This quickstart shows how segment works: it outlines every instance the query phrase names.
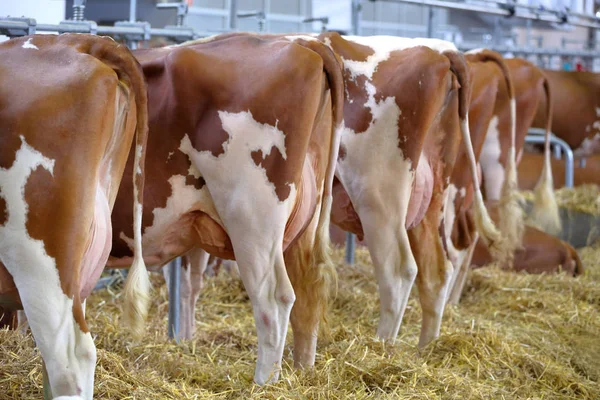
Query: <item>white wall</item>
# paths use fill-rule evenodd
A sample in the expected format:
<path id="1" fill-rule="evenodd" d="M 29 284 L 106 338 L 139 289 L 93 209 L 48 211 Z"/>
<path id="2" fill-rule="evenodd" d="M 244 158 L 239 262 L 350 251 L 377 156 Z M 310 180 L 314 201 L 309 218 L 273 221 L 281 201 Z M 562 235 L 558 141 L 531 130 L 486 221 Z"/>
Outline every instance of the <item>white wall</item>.
<path id="1" fill-rule="evenodd" d="M 0 16 L 20 17 L 25 16 L 31 18 L 35 18 L 40 23 L 44 23 L 55 24 L 65 19 L 66 0 L 2 0 L 0 3 Z"/>
<path id="2" fill-rule="evenodd" d="M 0 0 L 0 17 L 23 17 L 34 18 L 39 23 L 56 24 L 65 19 L 66 0 Z M 9 39 L 5 36 L 0 35 L 0 42 Z"/>

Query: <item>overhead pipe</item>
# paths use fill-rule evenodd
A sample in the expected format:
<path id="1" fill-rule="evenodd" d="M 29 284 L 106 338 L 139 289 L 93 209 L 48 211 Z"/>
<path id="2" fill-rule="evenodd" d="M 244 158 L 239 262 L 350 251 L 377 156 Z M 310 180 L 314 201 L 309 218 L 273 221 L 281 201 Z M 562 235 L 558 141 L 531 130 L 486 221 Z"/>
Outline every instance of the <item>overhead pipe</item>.
<path id="1" fill-rule="evenodd" d="M 559 24 L 563 24 L 567 23 L 571 25 L 597 29 L 600 29 L 600 22 L 596 19 L 596 23 L 581 21 L 571 21 L 567 19 L 570 13 L 566 11 L 550 10 L 544 10 L 543 12 L 547 14 L 552 14 L 555 16 L 541 15 L 542 11 L 539 10 L 521 13 L 516 10 L 519 8 L 527 8 L 515 3 L 510 5 L 507 2 L 502 8 L 492 8 L 476 4 L 454 2 L 439 0 L 369 0 L 373 2 L 380 1 L 402 4 L 400 3 L 434 7 L 454 10 L 467 11 L 500 16 Z"/>

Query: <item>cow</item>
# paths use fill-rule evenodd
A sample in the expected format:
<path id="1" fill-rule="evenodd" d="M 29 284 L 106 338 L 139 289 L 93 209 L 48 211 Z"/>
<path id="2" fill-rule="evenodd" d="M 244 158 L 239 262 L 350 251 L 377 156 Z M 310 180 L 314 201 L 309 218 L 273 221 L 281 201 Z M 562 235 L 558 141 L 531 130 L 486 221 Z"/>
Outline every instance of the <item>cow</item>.
<path id="1" fill-rule="evenodd" d="M 147 265 L 161 266 L 173 259 L 199 248 L 218 257 L 237 261 L 243 282 L 253 306 L 258 338 L 258 357 L 254 379 L 259 384 L 277 380 L 290 316 L 294 333 L 294 361 L 297 366 L 309 366 L 314 363 L 318 325 L 324 314 L 331 279 L 336 275 L 329 253 L 328 232 L 332 183 L 338 151 L 343 102 L 343 79 L 339 62 L 328 48 L 316 41 L 291 40 L 248 34 L 232 34 L 211 37 L 171 47 L 135 51 L 148 83 L 149 109 L 148 173 L 152 178 L 145 187 L 143 246 Z M 122 205 L 130 201 L 133 189 L 125 179 L 120 187 L 113 219 L 113 249 L 108 267 L 127 266 L 131 260 L 131 211 Z"/>
<path id="2" fill-rule="evenodd" d="M 451 43 L 439 40 L 376 36 L 370 37 L 341 36 L 336 33 L 325 33 L 318 38 L 331 47 L 343 60 L 346 91 L 342 139 L 333 191 L 334 200 L 332 222 L 366 241 L 374 265 L 380 293 L 380 319 L 376 335 L 385 340 L 394 340 L 398 333 L 411 288 L 416 278 L 423 315 L 419 346 L 425 346 L 439 335 L 446 294 L 451 279 L 453 267 L 448 258 L 444 224 L 445 205 L 449 192 L 449 180 L 461 142 L 465 146 L 467 169 L 474 188 L 475 225 L 486 241 L 501 254 L 506 254 L 506 243 L 490 220 L 482 200 L 468 124 L 468 109 L 470 93 L 470 75 L 465 59 Z"/>
<path id="3" fill-rule="evenodd" d="M 539 230 L 535 227 L 527 226 L 524 234 L 523 243 L 523 248 L 516 250 L 514 258 L 515 260 L 512 270 L 518 272 L 522 271 L 535 274 L 564 272 L 571 276 L 577 276 L 584 273 L 584 267 L 576 250 L 569 244 L 556 237 Z M 475 248 L 471 264 L 473 268 L 481 267 L 489 264 L 493 262 L 487 249 L 483 243 L 478 243 Z"/>
<path id="4" fill-rule="evenodd" d="M 500 115 L 506 120 L 511 135 L 509 157 L 515 157 L 514 147 L 516 112 L 513 84 L 507 67 L 501 55 L 487 49 L 480 49 L 466 53 L 466 57 L 471 73 L 472 94 L 469 109 L 469 124 L 475 160 L 479 162 L 490 124 L 497 124 L 498 118 L 494 113 L 497 109 L 497 99 L 499 90 L 503 87 L 507 95 L 509 107 L 506 107 Z M 463 168 L 454 168 L 451 175 L 445 215 L 445 231 L 448 254 L 455 268 L 451 279 L 450 288 L 454 287 L 458 276 L 464 274 L 460 271 L 468 269 L 472 253 L 479 236 L 468 212 L 472 204 L 473 190 L 469 173 Z M 507 178 L 503 182 L 499 224 L 504 227 L 513 250 L 520 245 L 523 227 L 523 215 L 516 196 L 513 192 L 516 188 L 515 182 L 516 174 L 514 170 L 515 162 L 509 159 L 506 165 L 506 170 L 501 171 Z M 468 155 L 461 149 L 458 154 L 457 165 L 465 165 Z M 510 255 L 503 261 L 509 265 L 512 261 L 512 250 Z"/>
<path id="5" fill-rule="evenodd" d="M 512 160 L 512 140 L 507 127 L 507 118 L 503 117 L 509 107 L 509 95 L 505 87 L 501 85 L 496 101 L 496 109 L 494 113 L 494 118 L 490 124 L 482 152 L 480 162 L 482 166 L 484 191 L 486 196 L 486 201 L 500 201 L 501 182 L 505 179 L 502 173 L 502 166 L 507 160 Z M 551 97 L 551 89 L 543 71 L 525 59 L 514 58 L 505 60 L 513 81 L 517 116 L 514 145 L 517 156 L 517 164 L 521 156 L 527 132 L 531 125 L 540 101 L 542 92 Z M 551 157 L 549 139 L 552 123 L 551 118 L 546 118 L 545 125 L 545 163 L 537 185 L 535 191 L 534 207 L 531 216 L 541 228 L 551 233 L 558 233 L 560 229 L 560 219 L 554 193 L 550 161 Z M 552 114 L 552 107 L 550 103 L 546 107 L 547 116 Z"/>
<path id="6" fill-rule="evenodd" d="M 577 276 L 584 273 L 584 267 L 576 250 L 569 244 L 534 227 L 526 226 L 523 238 L 523 248 L 515 249 L 511 271 L 533 273 L 550 273 L 565 272 L 571 276 Z M 489 264 L 494 261 L 484 243 L 475 239 L 477 244 L 471 249 L 469 255 L 471 259 L 466 268 L 461 268 L 448 300 L 452 304 L 457 304 L 462 294 L 469 268 L 478 268 Z M 488 208 L 495 221 L 499 219 L 498 202 L 488 204 Z"/>
<path id="7" fill-rule="evenodd" d="M 544 70 L 553 94 L 551 101 L 553 111 L 551 115 L 553 132 L 557 136 L 567 142 L 573 150 L 576 157 L 584 157 L 600 153 L 600 74 L 591 72 L 569 71 L 558 71 Z M 547 116 L 545 107 L 540 107 L 533 122 L 533 126 L 544 127 Z M 541 104 L 545 105 L 549 101 L 542 94 Z"/>
<path id="8" fill-rule="evenodd" d="M 111 247 L 111 213 L 130 149 L 133 143 L 134 153 L 129 179 L 135 193 L 126 205 L 134 215 L 131 221 L 133 255 L 131 275 L 125 288 L 126 312 L 134 329 L 140 324 L 148 298 L 149 282 L 141 254 L 141 215 L 144 179 L 144 158 L 147 133 L 147 105 L 146 88 L 141 68 L 127 48 L 110 39 L 89 35 L 36 35 L 10 40 L 0 44 L 0 135 L 2 142 L 0 153 L 0 305 L 7 311 L 23 308 L 43 360 L 46 397 L 57 399 L 93 399 L 96 350 L 84 317 L 85 301 L 102 272 Z"/>
<path id="9" fill-rule="evenodd" d="M 498 214 L 497 223 L 502 226 L 508 196 L 500 194 L 506 189 L 505 180 L 506 175 L 513 189 L 516 184 L 516 174 L 513 168 L 503 169 L 503 165 L 512 164 L 515 153 L 517 153 L 517 164 L 522 153 L 526 134 L 539 104 L 540 94 L 542 90 L 550 97 L 551 92 L 547 81 L 542 71 L 526 60 L 518 59 L 505 59 L 504 65 L 511 77 L 513 89 L 501 82 L 498 86 L 492 118 L 489 123 L 479 159 L 482 169 L 484 187 L 487 201 L 496 204 Z M 534 206 L 532 212 L 532 218 L 540 226 L 551 232 L 558 232 L 560 228 L 560 218 L 554 193 L 550 162 L 550 147 L 549 138 L 552 120 L 546 119 L 545 140 L 544 168 L 535 188 Z M 455 274 L 448 302 L 455 305 L 459 298 L 478 237 L 473 234 L 472 222 L 465 206 L 462 210 L 457 212 L 455 226 L 452 233 L 455 246 L 463 251 L 463 261 L 459 271 Z M 513 231 L 518 239 L 507 262 L 500 263 L 505 267 L 509 268 L 525 230 L 522 225 Z M 511 114 L 513 109 L 517 110 L 515 123 L 511 123 Z M 490 77 L 479 76 L 484 79 L 483 84 L 489 88 Z M 552 112 L 551 105 L 547 110 L 549 116 Z M 509 203 L 508 209 L 514 207 L 514 203 Z M 481 85 L 475 84 L 475 90 Z"/>

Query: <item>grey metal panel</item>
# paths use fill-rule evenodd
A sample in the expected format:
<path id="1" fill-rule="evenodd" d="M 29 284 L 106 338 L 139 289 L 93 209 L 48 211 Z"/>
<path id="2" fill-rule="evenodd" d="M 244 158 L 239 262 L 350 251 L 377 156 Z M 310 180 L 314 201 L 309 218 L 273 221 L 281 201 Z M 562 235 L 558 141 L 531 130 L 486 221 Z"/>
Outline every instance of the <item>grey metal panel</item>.
<path id="1" fill-rule="evenodd" d="M 196 0 L 193 2 L 193 6 L 199 7 L 218 8 L 224 8 L 228 7 L 228 1 L 226 0 Z"/>
<path id="2" fill-rule="evenodd" d="M 291 22 L 273 21 L 269 21 L 267 28 L 269 32 L 277 33 L 300 32 L 304 30 L 302 27 L 303 24 L 300 24 Z"/>
<path id="3" fill-rule="evenodd" d="M 274 13 L 289 14 L 298 15 L 302 15 L 302 9 L 301 4 L 303 0 L 270 0 L 270 8 L 269 12 Z"/>
<path id="4" fill-rule="evenodd" d="M 201 31 L 218 32 L 224 31 L 227 27 L 227 19 L 222 17 L 215 16 L 189 15 L 186 18 L 186 25 L 192 27 L 197 30 Z"/>
<path id="5" fill-rule="evenodd" d="M 264 1 L 262 0 L 239 0 L 239 10 L 262 10 L 264 7 Z"/>

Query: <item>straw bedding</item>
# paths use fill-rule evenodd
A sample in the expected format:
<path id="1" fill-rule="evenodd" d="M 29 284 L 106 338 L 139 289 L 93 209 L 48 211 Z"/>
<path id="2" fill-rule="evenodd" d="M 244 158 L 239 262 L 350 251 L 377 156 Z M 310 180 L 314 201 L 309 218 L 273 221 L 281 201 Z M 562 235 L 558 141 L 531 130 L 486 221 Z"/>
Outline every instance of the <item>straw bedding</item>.
<path id="1" fill-rule="evenodd" d="M 291 367 L 290 333 L 284 356 L 282 378 L 277 384 L 258 387 L 252 383 L 256 344 L 256 338 L 250 304 L 241 284 L 224 274 L 208 280 L 197 309 L 198 326 L 194 341 L 175 345 L 166 339 L 167 295 L 160 276 L 154 276 L 154 302 L 146 336 L 141 343 L 133 343 L 120 322 L 119 288 L 95 292 L 88 301 L 88 318 L 98 349 L 95 395 L 97 399 L 154 399 L 315 398 L 340 399 L 355 398 L 469 399 L 600 399 L 600 246 L 581 249 L 581 254 L 587 267 L 586 275 L 576 279 L 559 275 L 549 276 L 514 274 L 491 267 L 472 272 L 460 307 L 446 309 L 441 337 L 421 352 L 416 349 L 420 322 L 420 308 L 413 292 L 398 341 L 394 346 L 374 340 L 378 311 L 378 295 L 368 253 L 359 248 L 356 267 L 343 266 L 343 250 L 337 250 L 339 277 L 338 293 L 329 315 L 328 334 L 320 340 L 315 370 L 297 371 Z M 0 330 L 0 399 L 41 399 L 41 360 L 31 337 Z"/>
<path id="2" fill-rule="evenodd" d="M 565 208 L 590 214 L 598 216 L 600 215 L 600 186 L 592 184 L 582 185 L 572 188 L 568 188 L 564 187 L 555 191 L 556 199 L 559 206 Z M 523 197 L 527 200 L 533 201 L 534 196 L 532 191 L 522 191 Z"/>

